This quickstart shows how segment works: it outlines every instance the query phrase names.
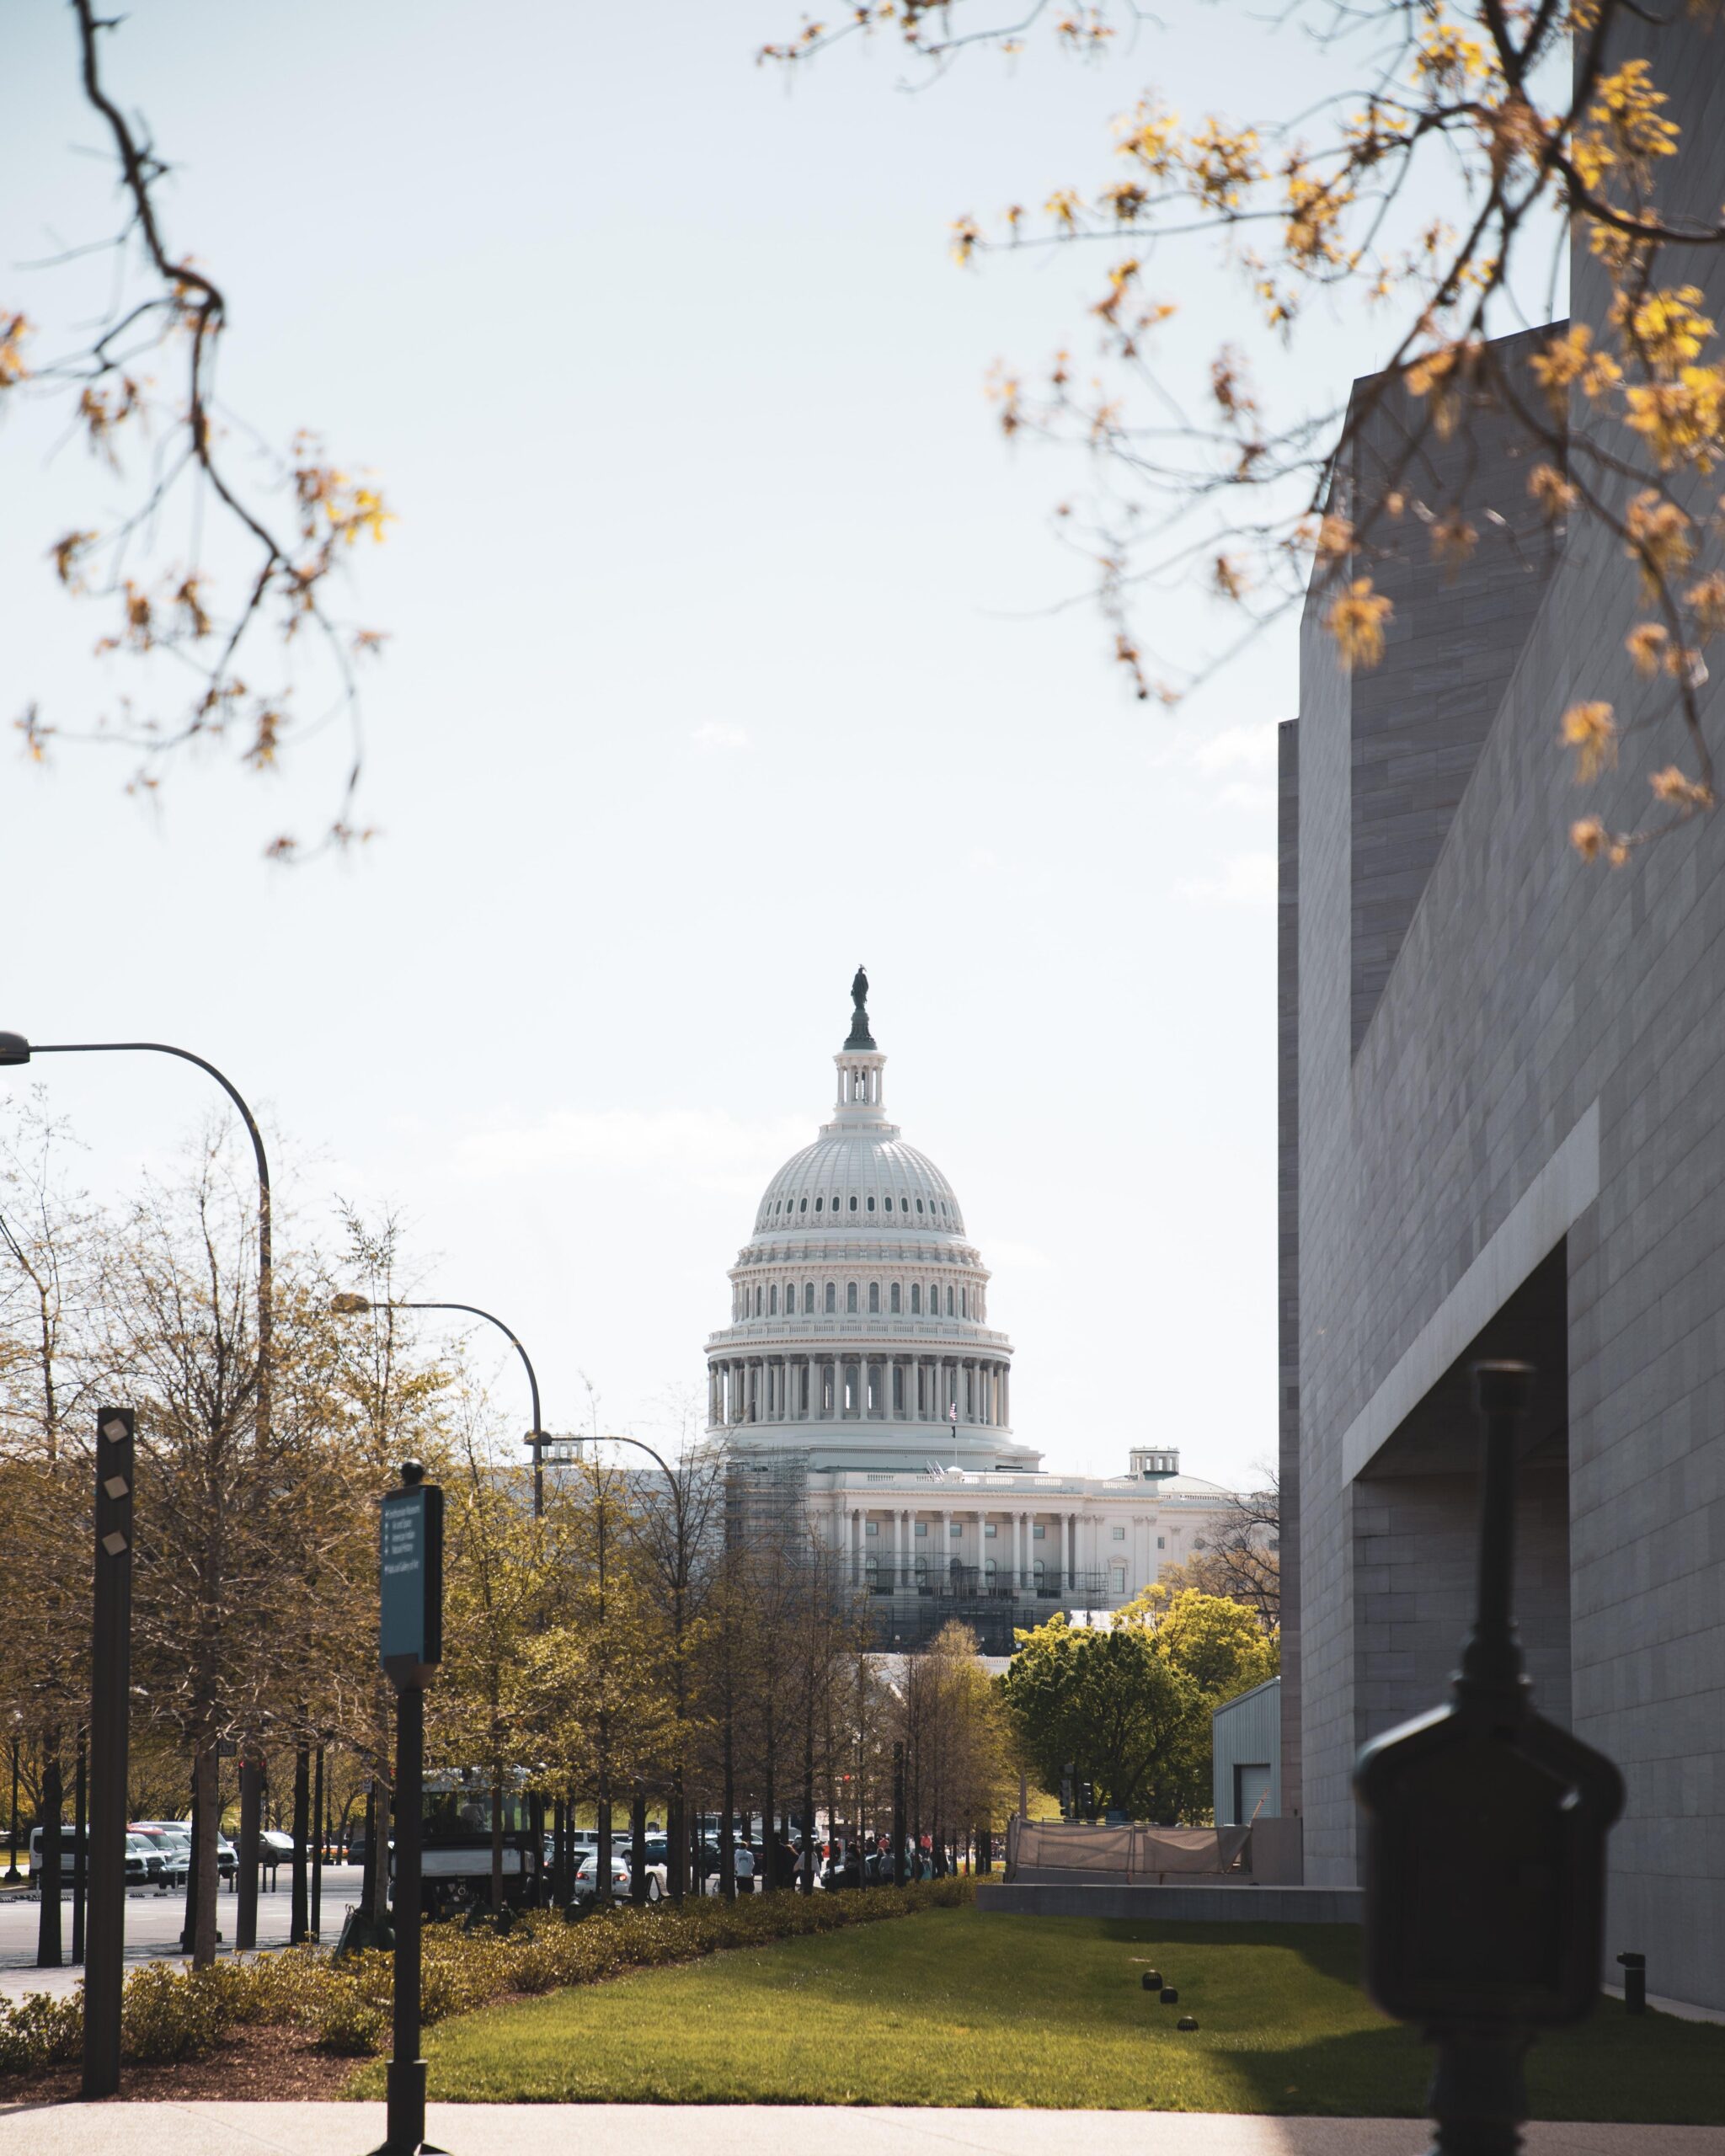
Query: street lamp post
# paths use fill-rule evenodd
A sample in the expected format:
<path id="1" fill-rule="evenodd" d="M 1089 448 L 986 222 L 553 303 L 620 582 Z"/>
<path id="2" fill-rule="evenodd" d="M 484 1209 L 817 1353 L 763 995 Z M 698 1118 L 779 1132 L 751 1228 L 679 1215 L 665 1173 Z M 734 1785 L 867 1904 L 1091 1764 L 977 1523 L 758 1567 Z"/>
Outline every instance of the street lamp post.
<path id="1" fill-rule="evenodd" d="M 32 1043 L 21 1034 L 0 1031 L 0 1066 L 20 1066 L 45 1054 L 159 1053 L 195 1065 L 220 1085 L 237 1110 L 252 1142 L 259 1185 L 258 1370 L 256 1402 L 256 1433 L 259 1450 L 267 1457 L 272 1428 L 273 1268 L 271 1185 L 267 1153 L 258 1123 L 243 1096 L 222 1070 L 203 1057 L 173 1044 L 148 1041 L 47 1043 Z M 240 1899 L 255 1912 L 259 1843 L 254 1831 L 248 1838 L 243 1829 L 238 1854 Z M 254 1936 L 247 1936 L 242 1923 L 236 1942 L 242 1947 L 255 1945 Z"/>
<path id="2" fill-rule="evenodd" d="M 533 1366 L 522 1343 L 508 1326 L 488 1310 L 462 1303 L 420 1300 L 377 1302 L 358 1294 L 343 1294 L 334 1298 L 331 1307 L 337 1315 L 354 1315 L 369 1311 L 397 1310 L 452 1311 L 472 1315 L 488 1321 L 505 1334 L 520 1357 L 528 1380 L 531 1401 L 532 1428 L 525 1441 L 532 1448 L 534 1471 L 534 1515 L 537 1519 L 543 1515 L 542 1446 L 546 1441 L 542 1425 L 539 1390 Z"/>
<path id="3" fill-rule="evenodd" d="M 687 1587 L 685 1569 L 688 1561 L 683 1491 L 673 1470 L 655 1449 L 640 1439 L 618 1434 L 607 1434 L 594 1441 L 622 1444 L 643 1451 L 655 1464 L 665 1478 L 673 1507 L 676 1536 L 676 1566 L 672 1587 L 677 1638 L 682 1636 L 682 1600 Z M 677 1819 L 667 1818 L 667 1849 L 672 1898 L 681 1900 L 686 1854 L 681 1832 L 683 1802 L 681 1766 L 674 1769 L 674 1800 Z M 638 1810 L 632 1822 L 632 1894 L 638 1893 L 644 1861 L 644 1833 L 639 1822 L 642 1816 Z"/>
<path id="4" fill-rule="evenodd" d="M 11 1746 L 11 1803 L 8 1833 L 8 1867 L 5 1877 L 8 1883 L 14 1883 L 19 1876 L 17 1864 L 18 1834 L 18 1806 L 19 1766 L 19 1726 L 22 1718 L 20 1710 L 13 1710 Z"/>

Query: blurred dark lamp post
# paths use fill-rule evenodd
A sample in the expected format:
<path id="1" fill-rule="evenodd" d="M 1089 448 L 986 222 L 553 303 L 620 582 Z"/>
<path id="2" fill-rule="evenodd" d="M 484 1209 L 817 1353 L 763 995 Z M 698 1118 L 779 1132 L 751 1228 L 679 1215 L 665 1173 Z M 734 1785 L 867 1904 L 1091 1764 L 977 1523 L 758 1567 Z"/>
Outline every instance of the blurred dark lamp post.
<path id="1" fill-rule="evenodd" d="M 1579 2021 L 1591 2011 L 1601 1985 L 1605 1833 L 1623 1807 L 1623 1780 L 1610 1761 L 1535 1711 L 1511 1614 L 1515 1431 L 1535 1377 L 1528 1364 L 1486 1362 L 1474 1366 L 1477 1401 L 1484 1417 L 1477 1613 L 1449 1700 L 1366 1744 L 1355 1767 L 1355 1790 L 1365 1815 L 1365 1986 L 1385 2013 L 1422 2025 L 1439 2047 L 1429 2101 L 1442 2156 L 1513 2156 L 1526 2110 L 1523 2057 L 1537 2029 Z"/>

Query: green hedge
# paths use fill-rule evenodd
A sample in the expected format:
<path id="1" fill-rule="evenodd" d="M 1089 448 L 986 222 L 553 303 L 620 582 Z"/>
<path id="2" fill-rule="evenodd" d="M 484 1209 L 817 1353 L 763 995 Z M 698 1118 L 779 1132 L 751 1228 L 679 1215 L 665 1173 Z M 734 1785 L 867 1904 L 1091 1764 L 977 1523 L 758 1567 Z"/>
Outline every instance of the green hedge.
<path id="1" fill-rule="evenodd" d="M 426 2025 L 513 1993 L 533 1993 L 602 1980 L 629 1970 L 691 1961 L 716 1951 L 764 1944 L 966 1903 L 972 1896 L 969 1881 L 948 1880 L 895 1889 L 693 1901 L 645 1910 L 622 1905 L 574 1924 L 543 1913 L 521 1920 L 505 1936 L 453 1924 L 427 1925 L 423 1935 L 422 2020 Z M 132 2062 L 171 2062 L 208 2054 L 228 2029 L 249 2023 L 313 2027 L 323 2048 L 344 2055 L 367 2056 L 387 2047 L 393 1959 L 387 1951 L 351 1956 L 338 1965 L 320 1948 L 299 1947 L 195 1971 L 183 1965 L 147 1964 L 126 1979 L 122 2015 L 123 2054 Z M 82 2054 L 82 1987 L 64 1998 L 31 1993 L 16 2004 L 0 2000 L 0 2073 L 28 2073 L 75 2060 Z"/>

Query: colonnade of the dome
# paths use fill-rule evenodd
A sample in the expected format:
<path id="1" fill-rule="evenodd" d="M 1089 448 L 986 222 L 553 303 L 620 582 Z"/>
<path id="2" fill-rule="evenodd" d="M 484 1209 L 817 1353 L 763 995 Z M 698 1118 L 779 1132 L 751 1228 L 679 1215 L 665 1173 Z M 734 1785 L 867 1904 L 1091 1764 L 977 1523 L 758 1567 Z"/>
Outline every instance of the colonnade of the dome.
<path id="1" fill-rule="evenodd" d="M 860 1348 L 819 1352 L 716 1355 L 709 1362 L 709 1425 L 718 1429 L 753 1423 L 870 1423 L 1004 1428 L 1010 1427 L 1010 1368 L 996 1357 L 956 1354 L 884 1354 Z"/>
<path id="2" fill-rule="evenodd" d="M 733 1324 L 765 1318 L 835 1315 L 946 1318 L 979 1324 L 985 1321 L 985 1271 L 978 1265 L 956 1266 L 924 1259 L 930 1269 L 916 1278 L 901 1265 L 875 1270 L 873 1252 L 863 1265 L 841 1260 L 822 1266 L 813 1274 L 780 1273 L 773 1262 L 760 1263 L 756 1253 L 747 1251 L 733 1273 Z"/>

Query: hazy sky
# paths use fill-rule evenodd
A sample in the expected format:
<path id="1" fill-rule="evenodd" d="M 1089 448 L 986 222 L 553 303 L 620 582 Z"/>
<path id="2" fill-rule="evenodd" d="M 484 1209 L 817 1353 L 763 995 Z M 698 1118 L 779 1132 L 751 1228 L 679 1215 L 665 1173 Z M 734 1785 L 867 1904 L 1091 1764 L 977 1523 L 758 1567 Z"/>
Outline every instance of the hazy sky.
<path id="1" fill-rule="evenodd" d="M 1001 444 L 982 386 L 996 356 L 1031 366 L 1081 327 L 1102 258 L 955 270 L 946 226 L 1105 173 L 1106 121 L 1157 77 L 1186 109 L 1297 87 L 1302 51 L 1189 6 L 1103 67 L 986 60 L 912 96 L 893 47 L 832 56 L 791 91 L 752 56 L 796 19 L 774 0 L 676 0 L 654 8 L 414 0 L 301 0 L 290 10 L 137 0 L 107 64 L 174 163 L 170 230 L 229 290 L 228 401 L 272 438 L 312 423 L 344 459 L 379 467 L 402 522 L 362 569 L 355 607 L 393 638 L 368 692 L 366 807 L 384 833 L 360 858 L 280 873 L 258 857 L 283 821 L 312 827 L 334 798 L 336 741 L 270 781 L 187 773 L 154 814 L 120 797 L 121 764 L 67 753 L 46 776 L 0 762 L 0 851 L 8 895 L 0 1023 L 45 1038 L 157 1036 L 212 1056 L 273 1118 L 312 1225 L 335 1190 L 408 1214 L 425 1289 L 497 1308 L 532 1347 L 554 1427 L 585 1415 L 585 1372 L 608 1428 L 661 1422 L 667 1390 L 694 1387 L 761 1186 L 827 1113 L 854 965 L 868 963 L 890 1110 L 953 1180 L 994 1278 L 991 1314 L 1016 1340 L 1016 1428 L 1056 1466 L 1117 1470 L 1133 1443 L 1176 1442 L 1192 1472 L 1242 1478 L 1274 1449 L 1274 725 L 1295 708 L 1291 634 L 1274 635 L 1172 717 L 1133 703 L 1047 515 L 1084 477 L 1062 454 Z M 116 495 L 98 469 L 21 420 L 0 434 L 0 717 L 30 699 L 75 720 L 114 692 L 88 648 L 99 625 L 58 601 L 40 558 L 61 530 Z M 71 20 L 56 0 L 12 0 L 0 37 L 0 197 L 8 264 L 102 232 L 110 212 L 94 126 L 75 99 Z M 106 1188 L 172 1150 L 207 1104 L 194 1072 L 71 1059 L 40 1065 Z M 1178 296 L 1206 348 L 1237 306 L 1221 275 L 1190 257 Z M 51 325 L 75 312 L 78 272 L 9 270 L 4 292 Z M 1373 356 L 1345 323 L 1324 332 L 1338 377 Z"/>

